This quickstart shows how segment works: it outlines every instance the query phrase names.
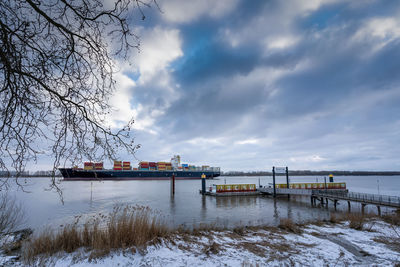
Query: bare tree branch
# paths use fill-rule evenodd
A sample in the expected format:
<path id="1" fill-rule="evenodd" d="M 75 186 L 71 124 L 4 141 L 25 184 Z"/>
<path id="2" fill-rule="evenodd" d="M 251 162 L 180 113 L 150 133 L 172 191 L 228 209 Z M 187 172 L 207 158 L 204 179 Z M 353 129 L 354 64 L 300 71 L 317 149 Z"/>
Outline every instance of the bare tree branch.
<path id="1" fill-rule="evenodd" d="M 115 89 L 115 81 L 113 76 L 115 72 L 114 59 L 126 59 L 132 49 L 139 48 L 139 40 L 132 30 L 131 22 L 137 15 L 144 18 L 143 7 L 148 7 L 152 4 L 159 5 L 153 0 L 147 2 L 140 0 L 118 0 L 108 9 L 104 7 L 102 0 L 49 0 L 45 1 L 35 0 L 2 0 L 0 6 L 0 170 L 15 170 L 18 176 L 25 168 L 27 162 L 36 161 L 39 154 L 53 155 L 53 172 L 62 165 L 79 163 L 84 159 L 93 160 L 115 159 L 117 150 L 123 149 L 132 155 L 138 147 L 131 136 L 132 119 L 123 129 L 112 129 L 108 120 L 112 108 L 108 102 Z M 54 176 L 50 187 L 60 192 Z M 6 187 L 9 179 L 0 182 L 0 189 Z"/>

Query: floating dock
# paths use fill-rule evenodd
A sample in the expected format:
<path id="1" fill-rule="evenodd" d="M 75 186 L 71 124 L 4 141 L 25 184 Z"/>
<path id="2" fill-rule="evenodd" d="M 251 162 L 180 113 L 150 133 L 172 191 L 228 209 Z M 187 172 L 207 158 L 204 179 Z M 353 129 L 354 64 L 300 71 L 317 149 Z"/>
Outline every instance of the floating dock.
<path id="1" fill-rule="evenodd" d="M 262 193 L 257 189 L 255 184 L 225 184 L 223 185 L 213 185 L 207 188 L 207 189 L 204 193 L 205 195 L 221 197 L 219 196 L 250 196 L 259 195 Z M 200 190 L 200 193 L 202 193 L 202 190 Z"/>

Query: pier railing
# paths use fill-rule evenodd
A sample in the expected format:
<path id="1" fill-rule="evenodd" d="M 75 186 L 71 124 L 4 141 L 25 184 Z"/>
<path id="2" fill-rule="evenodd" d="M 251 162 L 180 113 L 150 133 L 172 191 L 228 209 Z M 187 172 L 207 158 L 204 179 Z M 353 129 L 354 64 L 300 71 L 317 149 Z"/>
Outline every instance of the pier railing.
<path id="1" fill-rule="evenodd" d="M 278 195 L 285 195 L 283 194 L 292 195 L 299 195 L 323 198 L 329 198 L 339 200 L 344 200 L 363 203 L 366 204 L 373 204 L 379 206 L 386 206 L 391 207 L 400 208 L 400 197 L 394 196 L 381 195 L 364 193 L 350 192 L 346 190 L 332 190 L 328 189 L 324 190 L 295 189 L 280 188 L 276 188 L 275 193 Z M 260 188 L 259 190 L 261 193 L 273 195 L 274 191 L 273 188 Z"/>
<path id="2" fill-rule="evenodd" d="M 394 196 L 381 195 L 364 193 L 350 192 L 338 192 L 330 191 L 328 192 L 324 190 L 313 190 L 313 194 L 314 196 L 331 198 L 347 200 L 351 201 L 362 202 L 368 204 L 372 204 L 386 206 L 396 207 L 400 207 L 400 197 Z"/>

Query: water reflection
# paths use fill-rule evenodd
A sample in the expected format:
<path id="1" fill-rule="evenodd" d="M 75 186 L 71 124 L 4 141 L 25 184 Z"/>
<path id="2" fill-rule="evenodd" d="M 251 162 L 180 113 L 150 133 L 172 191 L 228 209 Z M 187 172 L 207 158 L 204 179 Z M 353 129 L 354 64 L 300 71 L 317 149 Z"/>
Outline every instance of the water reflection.
<path id="1" fill-rule="evenodd" d="M 273 199 L 274 215 L 274 223 L 277 224 L 279 223 L 279 213 L 277 205 L 277 199 L 275 198 Z"/>
<path id="2" fill-rule="evenodd" d="M 216 206 L 217 208 L 228 209 L 239 207 L 244 208 L 254 208 L 256 205 L 258 196 L 228 196 L 226 197 L 215 197 L 216 201 Z"/>
<path id="3" fill-rule="evenodd" d="M 169 204 L 171 215 L 174 216 L 176 212 L 175 197 L 174 193 L 173 195 L 172 193 L 170 196 L 170 206 Z"/>

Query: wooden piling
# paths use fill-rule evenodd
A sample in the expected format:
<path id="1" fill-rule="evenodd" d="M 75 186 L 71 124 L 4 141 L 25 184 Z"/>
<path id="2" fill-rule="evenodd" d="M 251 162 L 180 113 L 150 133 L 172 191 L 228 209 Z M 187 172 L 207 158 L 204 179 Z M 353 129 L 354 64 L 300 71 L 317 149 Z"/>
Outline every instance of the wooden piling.
<path id="1" fill-rule="evenodd" d="M 289 181 L 288 167 L 286 167 L 286 177 L 287 189 L 289 189 L 290 188 Z M 290 194 L 288 194 L 288 198 L 290 199 Z"/>
<path id="2" fill-rule="evenodd" d="M 171 177 L 171 194 L 174 195 L 175 193 L 175 177 L 174 173 Z"/>
<path id="3" fill-rule="evenodd" d="M 362 202 L 361 207 L 362 214 L 364 214 L 366 204 L 364 202 L 363 204 Z"/>
<path id="4" fill-rule="evenodd" d="M 206 175 L 204 174 L 201 175 L 202 187 L 202 194 L 205 195 L 206 191 Z"/>
<path id="5" fill-rule="evenodd" d="M 275 167 L 272 168 L 273 180 L 273 197 L 276 198 L 276 189 L 275 174 Z"/>

